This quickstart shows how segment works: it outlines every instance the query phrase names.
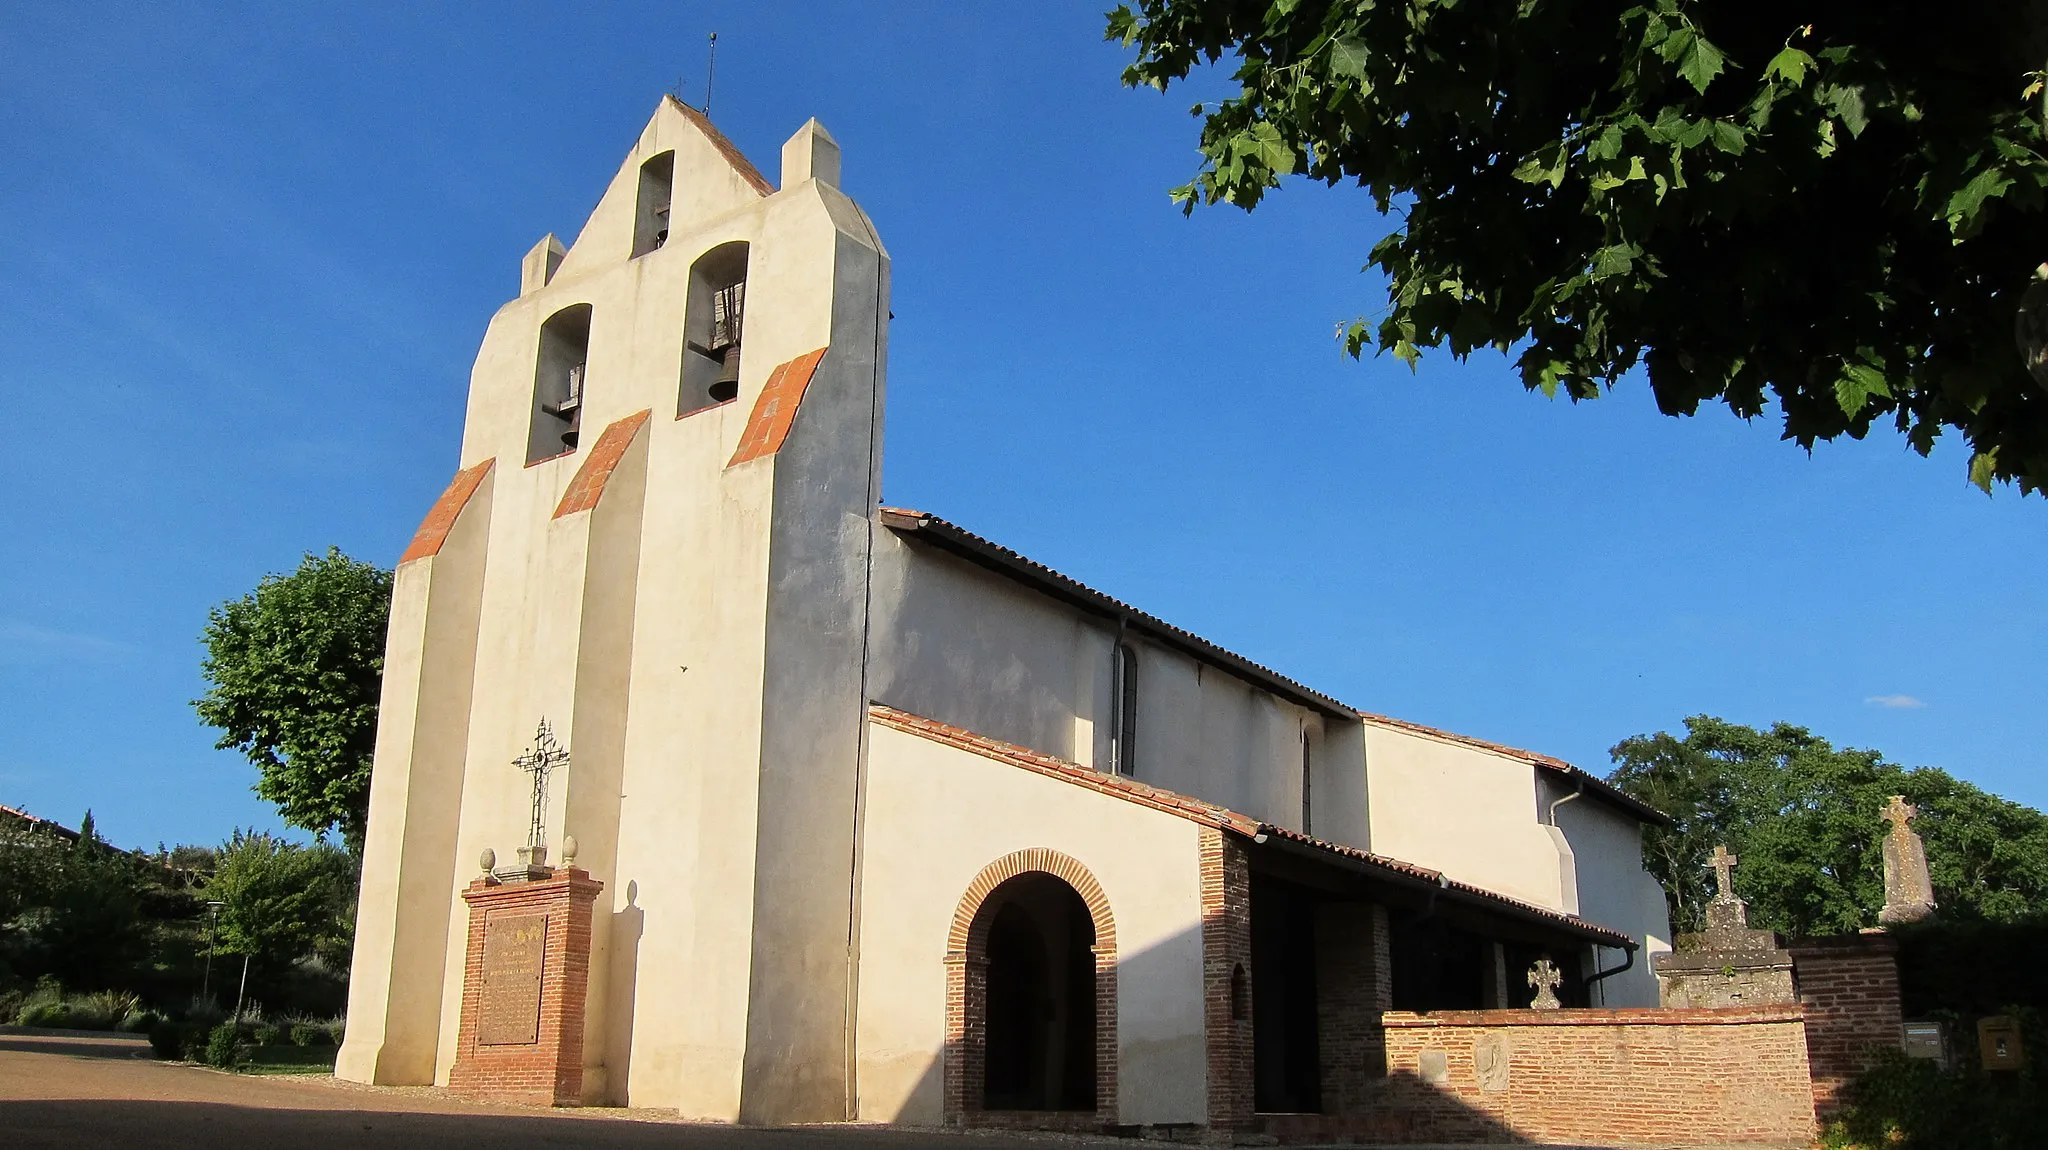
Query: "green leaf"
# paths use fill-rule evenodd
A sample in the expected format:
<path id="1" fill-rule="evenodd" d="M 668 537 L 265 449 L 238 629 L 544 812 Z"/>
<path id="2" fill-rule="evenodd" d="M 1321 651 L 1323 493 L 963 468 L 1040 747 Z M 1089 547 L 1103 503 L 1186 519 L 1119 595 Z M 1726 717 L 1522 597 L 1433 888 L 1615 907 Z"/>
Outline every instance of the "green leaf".
<path id="1" fill-rule="evenodd" d="M 1335 40 L 1330 47 L 1330 71 L 1335 75 L 1344 76 L 1363 82 L 1366 78 L 1366 70 L 1370 57 L 1369 49 L 1362 39 L 1347 36 Z"/>
<path id="2" fill-rule="evenodd" d="M 1730 121 L 1717 119 L 1711 122 L 1711 135 L 1714 146 L 1722 152 L 1739 155 L 1747 148 L 1748 134 L 1738 125 Z"/>
<path id="3" fill-rule="evenodd" d="M 1952 232 L 1961 232 L 1980 211 L 1985 200 L 1994 197 L 2000 197 L 2013 182 L 2002 169 L 1991 167 L 1981 171 L 1964 186 L 1952 195 L 1945 210 Z"/>
<path id="4" fill-rule="evenodd" d="M 1694 86 L 1703 95 L 1711 82 L 1725 68 L 1725 55 L 1713 44 L 1697 34 L 1691 34 L 1689 42 L 1677 62 L 1680 74 Z"/>
<path id="5" fill-rule="evenodd" d="M 1230 147 L 1234 156 L 1249 159 L 1276 176 L 1290 174 L 1295 168 L 1295 155 L 1293 149 L 1285 142 L 1278 129 L 1268 122 L 1261 120 L 1231 138 Z"/>
<path id="6" fill-rule="evenodd" d="M 1766 65 L 1765 74 L 1767 78 L 1782 80 L 1794 86 L 1802 85 L 1808 70 L 1816 64 L 1811 56 L 1799 49 L 1787 46 Z"/>
<path id="7" fill-rule="evenodd" d="M 1560 186 L 1566 172 L 1566 161 L 1563 147 L 1559 146 L 1553 149 L 1548 160 L 1540 154 L 1530 156 L 1513 170 L 1513 178 L 1526 183 L 1548 183 L 1554 188 Z"/>
<path id="8" fill-rule="evenodd" d="M 1876 368 L 1864 364 L 1852 363 L 1844 366 L 1842 375 L 1835 381 L 1834 388 L 1836 399 L 1844 414 L 1852 418 L 1860 414 L 1872 396 L 1889 398 L 1892 394 L 1884 373 Z"/>
<path id="9" fill-rule="evenodd" d="M 1628 272 L 1632 268 L 1634 257 L 1640 254 L 1640 249 L 1632 244 L 1617 244 L 1600 249 L 1594 256 L 1592 263 L 1592 278 L 1597 281 Z"/>
<path id="10" fill-rule="evenodd" d="M 1994 447 L 1989 452 L 1977 452 L 1972 455 L 1969 465 L 1969 481 L 1988 495 L 1991 491 L 1991 485 L 1996 476 L 1998 448 Z"/>

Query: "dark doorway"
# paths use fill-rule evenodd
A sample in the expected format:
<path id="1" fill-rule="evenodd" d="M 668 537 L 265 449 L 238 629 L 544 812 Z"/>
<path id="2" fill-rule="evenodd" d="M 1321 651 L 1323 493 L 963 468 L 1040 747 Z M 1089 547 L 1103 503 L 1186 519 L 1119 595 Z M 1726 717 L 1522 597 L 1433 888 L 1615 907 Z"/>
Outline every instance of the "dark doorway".
<path id="1" fill-rule="evenodd" d="M 1321 1110 L 1314 916 L 1314 898 L 1305 888 L 1255 873 L 1251 882 L 1252 997 L 1255 1110 L 1265 1113 L 1313 1113 Z"/>
<path id="2" fill-rule="evenodd" d="M 1392 964 L 1392 1007 L 1401 1011 L 1475 1010 L 1485 1008 L 1491 944 L 1477 935 L 1451 927 L 1440 918 L 1426 917 L 1393 922 L 1390 941 Z"/>
<path id="3" fill-rule="evenodd" d="M 981 913 L 992 914 L 987 942 L 985 1110 L 1095 1110 L 1095 1076 L 1096 1003 L 1093 919 L 1083 899 L 1071 886 L 1049 874 L 1034 872 L 1012 878 L 992 891 Z"/>

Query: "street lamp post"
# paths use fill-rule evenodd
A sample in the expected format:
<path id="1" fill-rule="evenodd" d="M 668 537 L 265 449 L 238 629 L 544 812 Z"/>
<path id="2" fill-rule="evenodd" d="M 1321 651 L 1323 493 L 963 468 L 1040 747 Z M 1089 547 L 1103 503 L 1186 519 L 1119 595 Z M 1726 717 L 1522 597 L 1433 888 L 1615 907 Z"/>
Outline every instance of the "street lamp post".
<path id="1" fill-rule="evenodd" d="M 216 943 L 218 910 L 224 905 L 221 901 L 209 901 L 205 904 L 209 914 L 209 933 L 203 977 L 201 999 L 210 1001 L 210 967 Z"/>

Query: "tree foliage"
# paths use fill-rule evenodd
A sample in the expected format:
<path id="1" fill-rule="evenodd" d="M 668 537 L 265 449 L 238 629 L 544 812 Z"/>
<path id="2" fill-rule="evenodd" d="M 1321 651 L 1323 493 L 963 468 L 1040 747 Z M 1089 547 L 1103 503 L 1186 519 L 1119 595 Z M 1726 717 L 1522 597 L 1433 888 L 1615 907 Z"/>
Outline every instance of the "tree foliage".
<path id="1" fill-rule="evenodd" d="M 1235 57 L 1235 95 L 1197 107 L 1203 166 L 1174 196 L 1187 208 L 1224 201 L 1250 210 L 1287 175 L 1361 186 L 1400 223 L 1369 255 L 1389 281 L 1385 315 L 1349 326 L 1352 355 L 1371 345 L 1413 363 L 1423 348 L 1512 353 L 1525 387 L 1590 400 L 1641 364 L 1661 410 L 1677 416 L 1720 401 L 1747 419 L 1778 403 L 1786 437 L 1806 446 L 1890 421 L 1925 455 L 1945 428 L 1959 431 L 1973 450 L 1970 479 L 2037 489 L 2048 482 L 2048 393 L 2029 374 L 2014 344 L 2017 304 L 2048 249 L 2048 166 L 2036 97 L 2048 48 L 2048 7 L 2037 1 L 1950 5 L 1936 13 L 1896 0 L 1808 0 L 1758 5 L 1562 0 L 1142 0 L 1109 13 L 1107 36 L 1137 50 L 1124 82 L 1165 90 L 1200 66 Z"/>
<path id="2" fill-rule="evenodd" d="M 1839 749 L 1803 728 L 1781 723 L 1763 731 L 1705 716 L 1688 718 L 1683 738 L 1664 732 L 1625 739 L 1610 752 L 1618 766 L 1610 778 L 1618 787 L 1674 816 L 1676 827 L 1645 831 L 1645 865 L 1666 889 L 1676 930 L 1700 930 L 1704 905 L 1715 889 L 1706 862 L 1715 843 L 1725 843 L 1741 858 L 1735 877 L 1737 892 L 1749 902 L 1751 924 L 1797 936 L 1840 934 L 1875 925 L 1884 900 L 1881 842 L 1890 825 L 1879 814 L 1891 794 L 1902 794 L 1921 811 L 1913 826 L 1923 839 L 1942 918 L 2010 922 L 2048 913 L 2048 817 L 1931 768 L 1904 769 L 1871 750 Z"/>
<path id="3" fill-rule="evenodd" d="M 308 957 L 319 958 L 335 969 L 344 969 L 352 936 L 356 866 L 353 856 L 330 844 L 317 842 L 304 847 L 267 834 L 238 831 L 219 849 L 215 871 L 203 890 L 207 898 L 221 903 L 218 914 L 216 951 L 244 955 L 275 970 Z"/>
<path id="4" fill-rule="evenodd" d="M 277 806 L 286 823 L 320 834 L 337 827 L 352 848 L 360 848 L 365 826 L 392 583 L 390 571 L 354 560 L 331 547 L 325 556 L 306 555 L 295 573 L 266 576 L 252 593 L 214 608 L 202 638 L 209 653 L 202 670 L 211 687 L 194 705 L 203 721 L 223 731 L 218 747 L 241 749 L 260 770 L 256 793 Z"/>

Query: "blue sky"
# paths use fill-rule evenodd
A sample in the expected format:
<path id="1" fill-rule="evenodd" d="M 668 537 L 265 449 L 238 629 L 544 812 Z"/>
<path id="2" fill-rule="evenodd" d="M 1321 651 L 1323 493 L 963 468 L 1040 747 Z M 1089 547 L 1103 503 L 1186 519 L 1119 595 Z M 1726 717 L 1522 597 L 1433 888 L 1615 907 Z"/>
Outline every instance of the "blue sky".
<path id="1" fill-rule="evenodd" d="M 1068 5 L 249 5 L 5 5 L 0 22 L 0 380 L 12 433 L 0 470 L 0 801 L 71 822 L 89 805 L 115 842 L 217 841 L 236 825 L 276 826 L 246 766 L 192 717 L 206 610 L 328 544 L 388 565 L 455 467 L 467 370 L 489 314 L 516 291 L 519 256 L 546 231 L 573 235 L 665 89 L 701 100 L 705 30 L 721 32 L 713 119 L 768 172 L 786 135 L 816 114 L 845 148 L 844 186 L 872 214 L 895 261 L 884 498 L 938 513 L 1364 708 L 1557 754 L 1602 771 L 1615 741 L 1705 712 L 1758 725 L 1782 718 L 1907 763 L 1937 765 L 2032 806 L 2048 806 L 2048 723 L 2039 653 L 2048 647 L 2048 502 L 1969 489 L 1958 449 L 1922 461 L 1889 433 L 1805 453 L 1720 411 L 1685 421 L 1660 417 L 1639 385 L 1579 408 L 1524 394 L 1499 358 L 1349 361 L 1333 339 L 1338 324 L 1380 306 L 1380 281 L 1358 270 L 1385 225 L 1359 192 L 1291 185 L 1250 216 L 1225 208 L 1183 219 L 1164 194 L 1195 166 L 1189 94 L 1124 91 L 1096 2 Z"/>

